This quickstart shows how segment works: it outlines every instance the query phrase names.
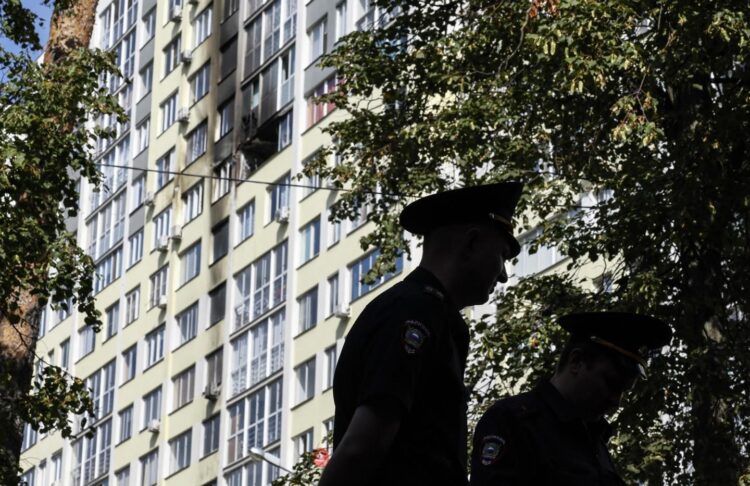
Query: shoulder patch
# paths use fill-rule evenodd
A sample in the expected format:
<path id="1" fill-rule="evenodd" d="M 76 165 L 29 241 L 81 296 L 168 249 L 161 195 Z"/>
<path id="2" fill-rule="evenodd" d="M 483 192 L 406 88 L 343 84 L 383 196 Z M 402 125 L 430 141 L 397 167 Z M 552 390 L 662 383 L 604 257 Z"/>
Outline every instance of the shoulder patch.
<path id="1" fill-rule="evenodd" d="M 485 466 L 489 466 L 497 462 L 504 454 L 507 450 L 507 444 L 505 439 L 498 435 L 489 435 L 482 438 L 481 453 L 481 463 Z"/>
<path id="2" fill-rule="evenodd" d="M 404 322 L 402 334 L 402 341 L 405 352 L 410 355 L 413 355 L 420 351 L 423 346 L 430 336 L 430 333 L 426 326 L 417 320 L 408 320 Z"/>

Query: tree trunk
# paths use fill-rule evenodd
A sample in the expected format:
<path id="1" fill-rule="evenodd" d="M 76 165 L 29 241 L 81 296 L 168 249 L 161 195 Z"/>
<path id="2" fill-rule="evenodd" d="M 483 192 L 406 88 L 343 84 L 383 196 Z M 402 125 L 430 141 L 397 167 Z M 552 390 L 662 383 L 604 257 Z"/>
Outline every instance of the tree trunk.
<path id="1" fill-rule="evenodd" d="M 21 398 L 29 393 L 32 382 L 33 368 L 38 332 L 38 318 L 40 307 L 37 297 L 22 291 L 19 300 L 19 322 L 13 323 L 5 316 L 0 316 L 0 376 L 9 377 L 9 381 L 0 384 L 3 393 L 0 399 L 0 449 L 3 455 L 2 462 L 11 466 L 19 464 L 23 433 L 23 421 L 18 412 Z M 96 16 L 97 0 L 71 0 L 69 8 L 62 10 L 56 5 L 52 17 L 48 43 L 44 55 L 44 64 L 52 64 L 62 62 L 70 51 L 89 46 Z M 37 265 L 41 268 L 49 267 L 49 262 L 26 262 L 30 265 Z M 76 127 L 61 127 L 62 130 L 72 130 Z"/>

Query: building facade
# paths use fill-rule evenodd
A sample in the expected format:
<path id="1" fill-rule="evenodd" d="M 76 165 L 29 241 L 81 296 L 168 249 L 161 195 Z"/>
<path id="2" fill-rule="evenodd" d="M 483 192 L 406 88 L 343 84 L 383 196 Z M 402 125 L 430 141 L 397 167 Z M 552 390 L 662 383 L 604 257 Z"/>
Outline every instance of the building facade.
<path id="1" fill-rule="evenodd" d="M 97 264 L 96 299 L 103 318 L 103 331 L 95 334 L 75 311 L 46 311 L 36 354 L 86 380 L 94 399 L 93 436 L 66 440 L 55 434 L 43 437 L 26 427 L 21 465 L 28 486 L 137 485 L 172 484 L 250 486 L 265 485 L 294 464 L 301 453 L 323 445 L 333 417 L 332 380 L 337 356 L 349 325 L 373 296 L 405 275 L 416 262 L 400 261 L 396 272 L 369 286 L 359 282 L 378 254 L 361 252 L 358 239 L 368 231 L 367 214 L 337 225 L 328 221 L 328 212 L 338 193 L 316 178 L 298 179 L 303 166 L 328 140 L 320 128 L 343 115 L 326 104 L 315 104 L 311 99 L 336 87 L 335 72 L 317 67 L 316 60 L 351 30 L 371 28 L 379 16 L 368 0 L 167 0 L 116 0 L 99 2 L 92 46 L 114 51 L 123 76 L 102 77 L 101 83 L 117 96 L 130 121 L 122 124 L 110 116 L 94 122 L 114 129 L 115 137 L 95 143 L 105 183 L 98 193 L 86 180 L 80 181 L 81 213 L 67 225 Z M 523 257 L 519 271 L 526 275 L 558 263 L 562 256 L 547 248 L 543 256 Z"/>

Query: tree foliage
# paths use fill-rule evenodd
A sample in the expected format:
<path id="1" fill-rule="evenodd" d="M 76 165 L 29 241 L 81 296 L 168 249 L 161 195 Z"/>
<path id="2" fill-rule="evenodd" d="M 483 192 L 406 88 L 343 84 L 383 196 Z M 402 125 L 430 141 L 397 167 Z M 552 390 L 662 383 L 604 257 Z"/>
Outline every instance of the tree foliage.
<path id="1" fill-rule="evenodd" d="M 614 447 L 622 471 L 629 480 L 660 484 L 737 484 L 750 467 L 749 301 L 750 227 L 750 88 L 750 22 L 746 1 L 644 0 L 640 1 L 534 0 L 523 2 L 491 2 L 484 0 L 374 0 L 375 28 L 351 33 L 321 64 L 335 68 L 342 82 L 337 92 L 326 97 L 350 115 L 326 128 L 337 144 L 306 167 L 347 189 L 334 212 L 336 218 L 350 217 L 363 205 L 370 204 L 376 229 L 362 240 L 363 247 L 377 246 L 383 250 L 376 273 L 391 268 L 396 253 L 409 250 L 397 222 L 398 209 L 419 195 L 463 184 L 519 179 L 527 182 L 518 217 L 520 233 L 540 226 L 530 246 L 554 245 L 570 258 L 553 276 L 524 278 L 498 300 L 498 315 L 474 323 L 469 379 L 480 411 L 493 399 L 531 386 L 536 378 L 550 371 L 563 337 L 552 322 L 567 310 L 615 308 L 654 314 L 675 328 L 673 344 L 655 361 L 653 378 L 639 385 L 616 420 Z M 587 262 L 593 261 L 613 283 L 610 293 L 597 290 L 585 276 Z M 342 163 L 328 166 L 325 156 L 336 150 Z"/>
<path id="2" fill-rule="evenodd" d="M 87 324 L 98 328 L 100 323 L 93 296 L 94 265 L 77 244 L 75 235 L 66 230 L 66 219 L 77 216 L 79 193 L 72 175 L 77 173 L 95 182 L 100 180 L 99 172 L 93 160 L 95 137 L 112 135 L 109 131 L 90 127 L 85 122 L 101 114 L 123 115 L 115 101 L 98 83 L 100 73 L 117 71 L 109 54 L 71 45 L 52 62 L 40 64 L 31 54 L 41 48 L 37 31 L 39 19 L 19 2 L 0 0 L 0 36 L 18 48 L 16 52 L 0 47 L 0 227 L 0 317 L 2 321 L 0 339 L 0 426 L 4 430 L 0 463 L 0 483 L 13 484 L 18 471 L 21 426 L 25 421 L 40 431 L 60 430 L 66 438 L 74 433 L 68 420 L 69 414 L 93 413 L 90 397 L 82 382 L 56 366 L 44 365 L 34 377 L 31 366 L 35 356 L 39 308 L 51 302 L 54 308 L 76 306 Z M 64 1 L 56 5 L 56 15 L 64 16 L 76 2 Z"/>

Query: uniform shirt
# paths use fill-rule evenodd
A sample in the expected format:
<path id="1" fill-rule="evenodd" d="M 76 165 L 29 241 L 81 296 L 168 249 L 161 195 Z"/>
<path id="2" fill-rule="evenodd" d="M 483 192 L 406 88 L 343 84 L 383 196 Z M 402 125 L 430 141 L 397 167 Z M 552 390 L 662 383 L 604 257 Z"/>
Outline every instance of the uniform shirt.
<path id="1" fill-rule="evenodd" d="M 604 419 L 587 423 L 576 417 L 572 409 L 549 381 L 542 381 L 532 391 L 498 401 L 483 415 L 476 428 L 473 443 L 471 477 L 471 486 L 494 486 L 547 485 L 564 486 L 625 485 L 616 472 L 607 449 L 606 444 L 611 434 L 611 427 Z"/>
<path id="2" fill-rule="evenodd" d="M 399 405 L 402 411 L 399 429 L 391 448 L 371 484 L 403 485 L 436 484 L 465 485 L 467 481 L 466 462 L 467 431 L 466 418 L 466 391 L 463 380 L 469 341 L 468 328 L 457 309 L 450 301 L 439 281 L 428 271 L 419 267 L 402 281 L 372 301 L 356 321 L 346 338 L 334 377 L 334 397 L 336 409 L 334 428 L 334 449 L 341 441 L 357 407 L 372 401 L 385 398 Z"/>

